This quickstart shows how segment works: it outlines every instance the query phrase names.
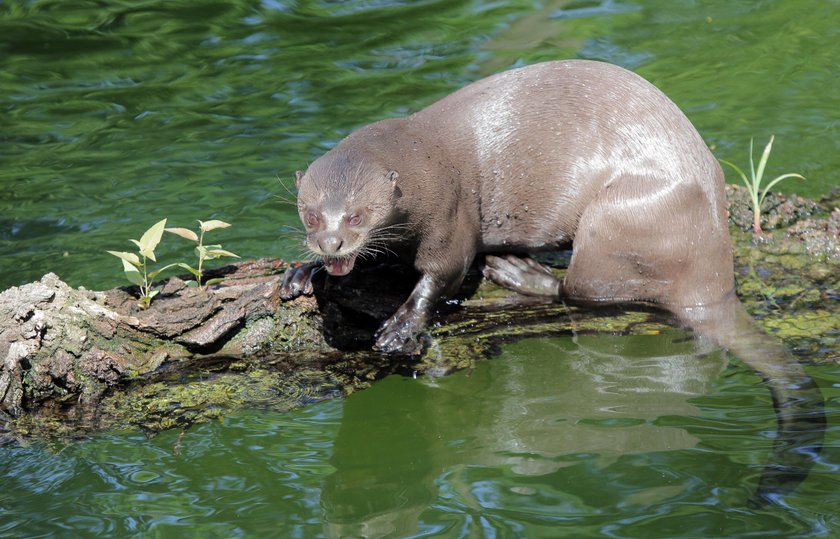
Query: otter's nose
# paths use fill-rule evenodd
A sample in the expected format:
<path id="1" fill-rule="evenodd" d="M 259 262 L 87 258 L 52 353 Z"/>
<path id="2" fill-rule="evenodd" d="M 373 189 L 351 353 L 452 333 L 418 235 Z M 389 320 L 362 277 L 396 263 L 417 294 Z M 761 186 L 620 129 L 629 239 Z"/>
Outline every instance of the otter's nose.
<path id="1" fill-rule="evenodd" d="M 331 255 L 336 255 L 339 251 L 343 244 L 343 241 L 340 237 L 333 235 L 323 237 L 318 240 L 318 245 L 320 249 L 324 254 Z"/>

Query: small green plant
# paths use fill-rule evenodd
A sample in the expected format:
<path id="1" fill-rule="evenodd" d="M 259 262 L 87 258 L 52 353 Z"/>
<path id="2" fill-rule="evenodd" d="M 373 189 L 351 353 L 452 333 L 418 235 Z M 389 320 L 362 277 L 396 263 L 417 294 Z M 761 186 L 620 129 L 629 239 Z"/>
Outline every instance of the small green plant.
<path id="1" fill-rule="evenodd" d="M 143 234 L 140 240 L 130 239 L 138 248 L 138 253 L 109 251 L 107 252 L 121 259 L 126 277 L 131 283 L 140 287 L 141 295 L 138 305 L 144 309 L 148 308 L 153 298 L 158 294 L 160 290 L 152 290 L 152 282 L 155 277 L 165 270 L 175 265 L 174 263 L 154 271 L 148 271 L 147 260 L 156 261 L 154 250 L 161 240 L 167 219 L 163 219 L 152 226 Z"/>
<path id="2" fill-rule="evenodd" d="M 753 154 L 753 139 L 750 140 L 750 155 L 749 159 L 750 167 L 750 175 L 749 180 L 742 169 L 730 162 L 722 159 L 720 161 L 734 169 L 738 174 L 747 188 L 750 194 L 753 211 L 753 233 L 758 234 L 762 233 L 760 221 L 761 211 L 761 206 L 769 190 L 778 183 L 783 180 L 790 178 L 797 178 L 805 180 L 804 176 L 794 173 L 789 173 L 778 176 L 772 180 L 761 190 L 764 172 L 772 147 L 774 140 L 774 136 L 771 136 L 769 141 L 765 147 L 756 169 L 754 165 Z"/>
<path id="3" fill-rule="evenodd" d="M 212 220 L 204 222 L 199 220 L 200 235 L 189 229 L 185 228 L 165 228 L 165 231 L 172 233 L 198 244 L 194 250 L 198 258 L 198 267 L 194 268 L 186 263 L 180 263 L 174 264 L 190 272 L 196 277 L 196 281 L 187 281 L 188 285 L 201 287 L 203 285 L 209 285 L 222 281 L 224 278 L 211 279 L 203 283 L 203 266 L 205 261 L 225 257 L 230 257 L 239 258 L 239 256 L 229 251 L 223 250 L 221 245 L 204 245 L 203 242 L 205 233 L 218 228 L 226 228 L 232 225 L 219 220 Z"/>

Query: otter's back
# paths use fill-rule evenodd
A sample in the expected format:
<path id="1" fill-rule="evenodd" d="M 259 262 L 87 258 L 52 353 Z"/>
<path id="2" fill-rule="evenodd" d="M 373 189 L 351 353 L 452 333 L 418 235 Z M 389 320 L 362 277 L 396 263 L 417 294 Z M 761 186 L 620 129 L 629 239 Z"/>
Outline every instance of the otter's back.
<path id="1" fill-rule="evenodd" d="M 431 122 L 452 145 L 451 153 L 464 163 L 465 176 L 477 184 L 482 221 L 482 236 L 487 248 L 501 247 L 546 248 L 572 241 L 581 214 L 598 192 L 612 182 L 645 181 L 645 190 L 669 191 L 686 182 L 705 196 L 712 222 L 718 222 L 724 214 L 722 206 L 722 171 L 689 120 L 667 96 L 640 76 L 611 64 L 580 60 L 541 63 L 500 73 L 466 86 L 410 117 L 409 121 L 424 124 Z"/>

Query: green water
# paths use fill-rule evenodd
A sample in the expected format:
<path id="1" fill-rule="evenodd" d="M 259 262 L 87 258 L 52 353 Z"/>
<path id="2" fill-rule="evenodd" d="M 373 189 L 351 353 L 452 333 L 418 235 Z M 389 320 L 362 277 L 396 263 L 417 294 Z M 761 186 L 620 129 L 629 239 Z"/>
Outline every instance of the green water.
<path id="1" fill-rule="evenodd" d="M 394 376 L 344 400 L 325 401 L 290 413 L 243 411 L 218 422 L 193 427 L 179 440 L 179 432 L 169 431 L 150 439 L 136 433 L 110 433 L 65 446 L 6 447 L 0 466 L 5 485 L 0 495 L 0 535 L 11 537 L 469 537 L 638 537 L 642 538 L 835 537 L 840 529 L 836 434 L 806 482 L 782 506 L 751 510 L 745 508 L 770 449 L 774 421 L 769 395 L 752 372 L 727 365 L 719 352 L 700 350 L 678 333 L 660 336 L 535 339 L 507 347 L 501 357 L 443 379 L 416 379 Z M 839 397 L 840 373 L 822 381 L 828 397 Z"/>
<path id="2" fill-rule="evenodd" d="M 462 1 L 408 2 L 58 1 L 0 2 L 0 289 L 34 280 L 53 270 L 72 285 L 101 289 L 121 284 L 120 264 L 103 250 L 121 250 L 159 218 L 181 227 L 213 217 L 234 223 L 215 237 L 242 257 L 298 257 L 297 217 L 286 203 L 292 175 L 358 125 L 416 110 L 468 82 L 514 65 L 565 57 L 601 59 L 629 67 L 656 83 L 684 109 L 718 156 L 744 164 L 750 137 L 778 136 L 767 173 L 801 172 L 807 182 L 782 184 L 785 190 L 818 197 L 840 183 L 840 2 L 833 0 L 769 1 L 474 2 Z M 752 372 L 664 337 L 602 337 L 589 340 L 565 338 L 530 341 L 507 347 L 500 358 L 439 381 L 393 377 L 347 399 L 318 403 L 290 413 L 246 410 L 214 423 L 147 439 L 138 433 L 106 433 L 76 444 L 0 448 L 0 535 L 12 537 L 350 537 L 354 536 L 531 537 L 831 537 L 840 535 L 840 484 L 836 401 L 840 372 L 830 365 L 811 369 L 827 398 L 829 425 L 825 448 L 809 478 L 780 506 L 758 511 L 744 507 L 771 446 L 774 418 L 769 396 Z M 189 248 L 173 236 L 158 249 L 162 262 L 189 256 Z"/>
<path id="3" fill-rule="evenodd" d="M 0 7 L 0 288 L 36 280 L 46 271 L 54 270 L 72 285 L 105 288 L 121 283 L 120 263 L 102 251 L 126 249 L 153 222 L 167 216 L 175 226 L 192 226 L 196 219 L 221 218 L 235 225 L 215 237 L 244 257 L 299 256 L 298 242 L 285 228 L 299 224 L 296 215 L 282 201 L 295 169 L 304 167 L 353 128 L 378 119 L 414 111 L 466 83 L 510 66 L 557 58 L 580 57 L 612 61 L 635 70 L 656 83 L 684 109 L 719 156 L 745 165 L 750 136 L 762 143 L 773 132 L 778 138 L 768 173 L 802 172 L 808 181 L 781 185 L 807 195 L 819 194 L 840 183 L 840 88 L 837 60 L 840 55 L 840 2 L 825 0 L 759 2 L 624 1 L 599 9 L 596 2 L 383 2 L 207 2 L 4 2 Z M 171 238 L 172 256 L 187 257 L 189 248 Z"/>

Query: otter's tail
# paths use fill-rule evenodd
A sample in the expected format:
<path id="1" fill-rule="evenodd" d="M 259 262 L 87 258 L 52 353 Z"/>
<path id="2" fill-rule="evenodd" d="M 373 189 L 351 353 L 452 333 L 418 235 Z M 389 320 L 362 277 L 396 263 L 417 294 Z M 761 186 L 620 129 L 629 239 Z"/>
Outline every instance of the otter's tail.
<path id="1" fill-rule="evenodd" d="M 745 310 L 733 292 L 721 305 L 688 309 L 680 317 L 698 336 L 708 339 L 725 349 L 759 374 L 770 389 L 778 425 L 778 429 L 770 458 L 763 471 L 751 503 L 757 507 L 771 502 L 792 491 L 806 478 L 822 448 L 826 425 L 823 396 L 815 382 L 805 371 L 803 367 L 776 338 L 763 332 Z"/>

